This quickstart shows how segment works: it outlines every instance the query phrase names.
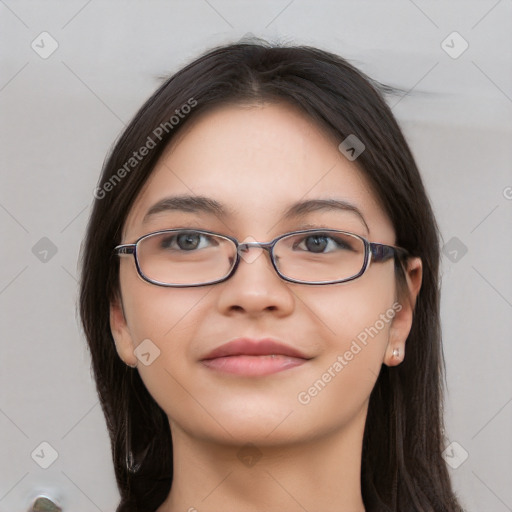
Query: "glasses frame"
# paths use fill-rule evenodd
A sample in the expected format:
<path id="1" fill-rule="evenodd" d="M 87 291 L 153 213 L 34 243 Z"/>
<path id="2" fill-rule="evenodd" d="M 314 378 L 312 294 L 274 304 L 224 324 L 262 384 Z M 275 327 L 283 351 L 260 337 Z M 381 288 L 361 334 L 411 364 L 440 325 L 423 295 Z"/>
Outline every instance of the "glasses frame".
<path id="1" fill-rule="evenodd" d="M 234 237 L 207 230 L 191 228 L 175 228 L 152 232 L 142 236 L 133 243 L 117 245 L 113 250 L 115 255 L 133 255 L 139 276 L 145 281 L 152 284 L 165 287 L 184 288 L 206 286 L 223 282 L 233 276 L 237 269 L 241 259 L 240 252 L 245 251 L 252 247 L 258 247 L 268 252 L 273 266 L 279 277 L 286 281 L 299 284 L 314 285 L 325 285 L 342 283 L 352 281 L 362 276 L 367 270 L 372 262 L 384 262 L 393 257 L 407 257 L 411 254 L 405 249 L 397 246 L 371 242 L 362 236 L 351 232 L 341 230 L 316 228 L 289 232 L 281 235 L 268 242 L 251 242 L 241 243 Z M 236 246 L 236 259 L 227 275 L 217 280 L 194 284 L 172 284 L 160 282 L 150 278 L 142 272 L 137 253 L 137 249 L 141 241 L 152 236 L 165 233 L 173 233 L 189 231 L 207 235 L 214 235 L 230 241 Z M 313 232 L 330 233 L 339 233 L 356 237 L 364 243 L 365 250 L 363 266 L 357 275 L 339 280 L 314 282 L 297 280 L 286 276 L 281 273 L 276 264 L 273 251 L 276 243 L 284 238 L 299 234 L 315 233 Z"/>

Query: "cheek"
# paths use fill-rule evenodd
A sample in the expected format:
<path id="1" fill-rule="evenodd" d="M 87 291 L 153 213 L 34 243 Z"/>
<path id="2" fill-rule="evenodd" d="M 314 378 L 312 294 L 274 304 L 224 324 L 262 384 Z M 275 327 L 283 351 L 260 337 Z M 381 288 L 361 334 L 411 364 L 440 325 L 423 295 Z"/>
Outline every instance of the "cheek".
<path id="1" fill-rule="evenodd" d="M 317 324 L 322 325 L 327 339 L 331 340 L 331 348 L 344 349 L 351 340 L 358 339 L 364 343 L 365 333 L 372 332 L 376 338 L 374 327 L 381 333 L 387 334 L 394 313 L 392 307 L 395 301 L 395 285 L 393 272 L 375 271 L 372 276 L 371 269 L 361 278 L 352 282 L 312 289 L 307 294 L 303 293 L 301 298 L 307 306 L 313 318 L 317 318 Z M 385 270 L 373 267 L 373 270 Z"/>
<path id="2" fill-rule="evenodd" d="M 125 286 L 122 287 L 125 312 L 135 351 L 139 358 L 138 371 L 148 391 L 165 412 L 189 414 L 194 410 L 194 402 L 190 396 L 190 371 L 195 363 L 190 341 L 197 339 L 200 328 L 212 307 L 207 297 L 209 290 L 205 288 L 173 289 L 155 286 L 127 274 L 122 277 Z M 197 421 L 205 421 L 201 416 Z"/>
<path id="3" fill-rule="evenodd" d="M 368 279 L 363 279 L 318 290 L 303 298 L 310 314 L 321 334 L 324 344 L 322 356 L 318 358 L 316 368 L 317 378 L 339 383 L 330 386 L 334 392 L 344 393 L 346 389 L 362 389 L 361 385 L 365 383 L 363 393 L 370 392 L 380 371 L 388 341 L 390 328 L 396 312 L 393 306 L 395 302 L 395 287 L 393 272 L 376 272 L 372 277 L 368 272 Z"/>
<path id="4" fill-rule="evenodd" d="M 202 308 L 202 299 L 207 295 L 208 290 L 203 288 L 175 289 L 158 286 L 145 282 L 138 276 L 134 266 L 133 270 L 127 265 L 120 269 L 121 290 L 126 318 L 135 346 L 144 339 L 149 338 L 159 345 L 163 343 L 175 333 L 183 330 L 186 325 L 190 325 L 189 319 L 194 317 Z"/>

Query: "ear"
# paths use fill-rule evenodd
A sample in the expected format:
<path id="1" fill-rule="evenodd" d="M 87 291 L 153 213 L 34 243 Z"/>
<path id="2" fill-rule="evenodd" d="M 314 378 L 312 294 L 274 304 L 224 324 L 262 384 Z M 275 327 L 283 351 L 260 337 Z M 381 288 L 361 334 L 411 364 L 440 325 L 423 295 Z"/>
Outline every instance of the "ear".
<path id="1" fill-rule="evenodd" d="M 110 325 L 112 334 L 115 342 L 117 353 L 124 363 L 132 367 L 137 366 L 137 359 L 134 353 L 134 345 L 132 337 L 126 321 L 125 315 L 121 299 L 118 297 L 110 304 Z"/>
<path id="2" fill-rule="evenodd" d="M 421 287 L 422 279 L 422 261 L 418 256 L 407 260 L 406 277 L 407 285 L 410 296 L 410 300 L 406 297 L 395 310 L 396 313 L 391 323 L 388 342 L 383 363 L 389 366 L 397 366 L 404 360 L 405 352 L 406 340 L 410 332 L 412 325 L 414 309 L 417 297 Z"/>

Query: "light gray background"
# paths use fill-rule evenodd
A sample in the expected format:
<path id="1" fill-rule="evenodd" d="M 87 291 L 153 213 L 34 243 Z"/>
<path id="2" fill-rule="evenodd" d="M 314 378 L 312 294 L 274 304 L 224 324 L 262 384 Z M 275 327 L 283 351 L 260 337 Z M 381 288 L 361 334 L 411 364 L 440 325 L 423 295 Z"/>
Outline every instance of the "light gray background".
<path id="1" fill-rule="evenodd" d="M 512 307 L 512 143 L 512 4 L 511 0 L 451 1 L 249 1 L 205 0 L 175 1 L 26 1 L 0 0 L 1 67 L 0 71 L 1 161 L 0 215 L 1 233 L 0 298 L 1 341 L 0 370 L 0 512 L 22 512 L 38 492 L 57 498 L 65 511 L 113 511 L 118 501 L 105 423 L 90 373 L 89 355 L 75 315 L 77 259 L 101 165 L 113 141 L 141 104 L 159 85 L 158 77 L 174 71 L 211 46 L 240 39 L 247 32 L 272 40 L 316 45 L 342 55 L 374 77 L 411 92 L 389 100 L 417 159 L 447 246 L 442 263 L 442 320 L 448 376 L 446 414 L 448 442 L 458 442 L 449 449 L 452 466 L 469 456 L 457 469 L 450 468 L 455 487 L 468 511 L 504 512 L 512 510 L 512 345 L 511 341 Z M 59 43 L 56 52 L 44 59 L 31 48 L 32 40 L 40 52 L 49 52 L 51 41 L 42 32 L 46 31 Z M 455 59 L 445 51 L 460 52 L 464 41 L 446 37 L 456 30 L 470 46 Z M 58 251 L 45 253 L 45 237 L 52 241 Z M 38 465 L 51 460 L 52 448 L 58 456 L 47 470 Z"/>

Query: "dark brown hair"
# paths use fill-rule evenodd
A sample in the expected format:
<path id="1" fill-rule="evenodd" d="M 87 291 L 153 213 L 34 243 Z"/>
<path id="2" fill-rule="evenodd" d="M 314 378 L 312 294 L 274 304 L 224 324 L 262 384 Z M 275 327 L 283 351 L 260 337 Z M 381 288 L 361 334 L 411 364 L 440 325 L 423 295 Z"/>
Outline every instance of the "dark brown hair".
<path id="1" fill-rule="evenodd" d="M 403 363 L 395 367 L 383 366 L 371 395 L 363 442 L 361 484 L 364 503 L 368 511 L 388 512 L 458 512 L 462 510 L 454 494 L 443 457 L 443 386 L 444 364 L 441 343 L 439 303 L 439 231 L 415 161 L 400 129 L 383 96 L 392 89 L 371 79 L 339 56 L 315 48 L 299 46 L 274 46 L 258 40 L 242 42 L 213 49 L 174 74 L 146 101 L 120 136 L 104 165 L 82 250 L 81 267 L 80 315 L 91 354 L 93 372 L 111 440 L 115 473 L 121 498 L 117 512 L 153 512 L 161 505 L 170 491 L 173 475 L 171 435 L 167 416 L 148 392 L 137 371 L 126 366 L 117 354 L 109 323 L 109 306 L 119 293 L 119 263 L 112 250 L 121 240 L 122 229 L 130 208 L 171 138 L 199 114 L 215 106 L 234 102 L 255 103 L 277 101 L 293 104 L 341 141 L 353 133 L 366 145 L 356 161 L 394 226 L 397 245 L 423 261 L 423 281 L 415 306 L 412 328 L 407 340 L 407 352 Z M 405 295 L 403 262 L 395 261 L 398 295 Z M 139 148 L 152 145 L 150 151 L 139 161 L 130 160 Z M 136 472 L 127 468 L 127 445 L 132 450 Z M 170 119 L 181 113 L 178 121 Z"/>

